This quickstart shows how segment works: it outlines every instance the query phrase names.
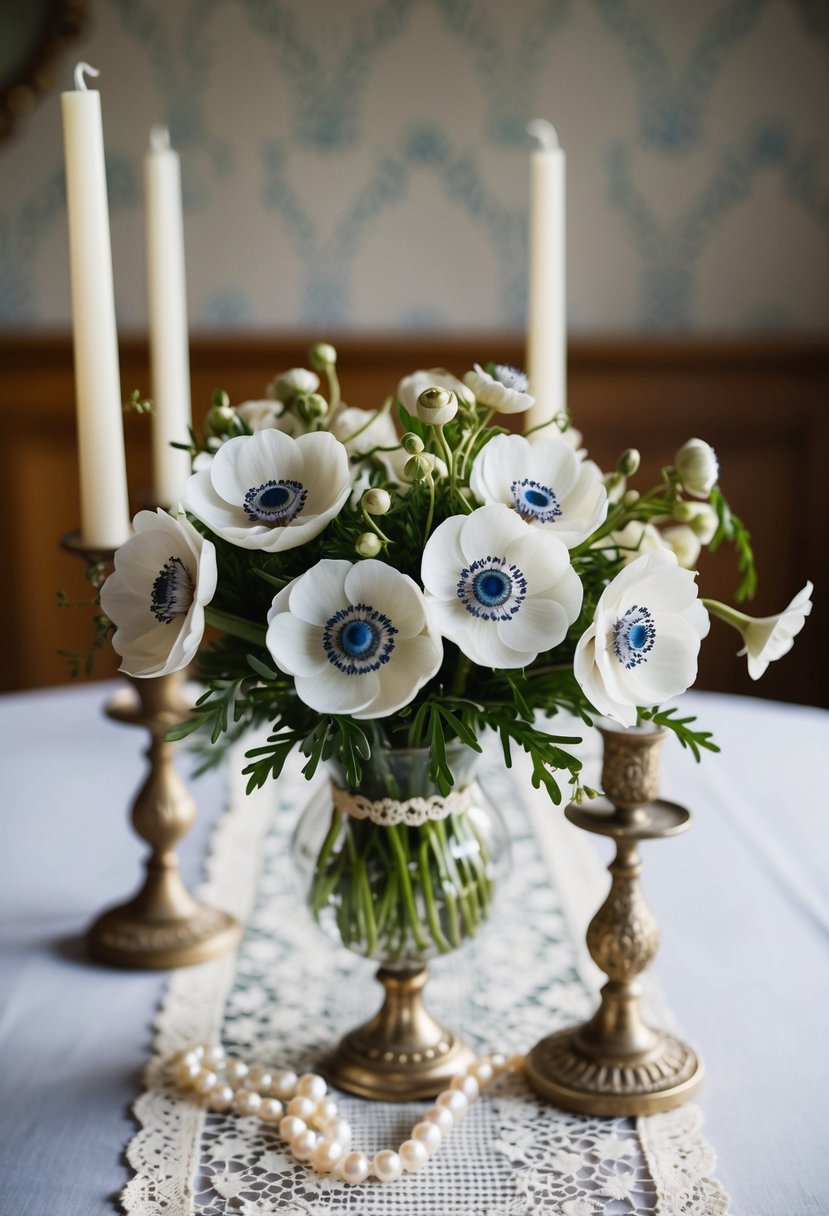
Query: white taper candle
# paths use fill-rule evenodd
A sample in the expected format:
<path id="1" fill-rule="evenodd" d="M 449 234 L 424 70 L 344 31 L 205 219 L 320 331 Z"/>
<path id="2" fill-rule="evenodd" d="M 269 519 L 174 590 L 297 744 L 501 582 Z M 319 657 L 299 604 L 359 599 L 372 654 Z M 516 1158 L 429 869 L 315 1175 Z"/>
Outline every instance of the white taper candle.
<path id="1" fill-rule="evenodd" d="M 527 368 L 530 392 L 537 402 L 525 415 L 525 430 L 542 425 L 567 408 L 566 371 L 566 272 L 565 249 L 565 158 L 553 126 L 544 119 L 536 119 L 528 125 L 527 132 L 539 141 L 531 155 L 530 178 L 530 215 Z M 537 433 L 543 435 L 551 433 L 546 430 Z"/>
<path id="2" fill-rule="evenodd" d="M 100 93 L 88 90 L 83 74 L 98 75 L 97 70 L 82 62 L 75 69 L 75 90 L 62 93 L 71 280 L 81 508 L 81 540 L 90 547 L 115 548 L 130 534 L 120 380 Z"/>
<path id="3" fill-rule="evenodd" d="M 165 507 L 175 506 L 183 496 L 184 486 L 190 472 L 190 457 L 186 451 L 172 447 L 172 443 L 186 443 L 191 422 L 191 406 L 181 182 L 179 157 L 171 147 L 167 128 L 155 125 L 150 132 L 149 149 L 145 158 L 147 288 L 153 402 L 153 497 L 156 504 Z"/>

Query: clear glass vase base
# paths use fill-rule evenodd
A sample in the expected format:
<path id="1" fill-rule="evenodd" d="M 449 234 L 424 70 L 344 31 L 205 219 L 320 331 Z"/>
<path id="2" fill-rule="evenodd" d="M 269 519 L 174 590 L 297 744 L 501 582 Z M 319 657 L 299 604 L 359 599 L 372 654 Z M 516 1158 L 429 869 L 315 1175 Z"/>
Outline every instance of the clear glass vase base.
<path id="1" fill-rule="evenodd" d="M 538 1042 L 526 1059 L 526 1076 L 533 1089 L 553 1104 L 569 1111 L 602 1116 L 629 1116 L 648 1115 L 668 1111 L 685 1103 L 697 1092 L 703 1077 L 703 1066 L 694 1050 L 682 1041 L 666 1034 L 658 1034 L 654 1046 L 646 1052 L 615 1056 L 608 1053 L 586 1049 L 578 1040 L 585 1027 L 573 1025 Z"/>
<path id="2" fill-rule="evenodd" d="M 347 1034 L 334 1051 L 319 1063 L 320 1070 L 331 1085 L 364 1098 L 394 1102 L 404 1102 L 432 1098 L 448 1087 L 454 1076 L 464 1073 L 477 1057 L 465 1041 L 435 1020 L 425 1007 L 421 993 L 429 974 L 425 968 L 407 971 L 378 970 L 377 977 L 385 991 L 385 1000 L 380 1010 L 370 1021 Z"/>

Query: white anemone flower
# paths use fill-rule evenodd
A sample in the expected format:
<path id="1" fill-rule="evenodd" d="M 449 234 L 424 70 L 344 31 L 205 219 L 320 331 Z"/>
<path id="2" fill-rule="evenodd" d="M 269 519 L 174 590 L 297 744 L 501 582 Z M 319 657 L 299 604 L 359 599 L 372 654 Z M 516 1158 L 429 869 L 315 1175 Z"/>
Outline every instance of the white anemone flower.
<path id="1" fill-rule="evenodd" d="M 596 711 L 629 727 L 637 724 L 637 707 L 652 707 L 681 694 L 693 683 L 697 672 L 697 661 L 701 640 L 707 634 L 710 624 L 707 612 L 697 597 L 698 588 L 693 573 L 680 568 L 673 553 L 667 550 L 645 554 L 624 568 L 606 587 L 597 604 L 594 620 L 576 645 L 573 674 Z"/>
<path id="2" fill-rule="evenodd" d="M 195 656 L 205 629 L 205 607 L 212 599 L 218 582 L 214 544 L 201 536 L 183 514 L 176 518 L 160 510 L 139 512 L 134 521 L 134 534 L 115 552 L 114 571 L 102 586 L 100 599 L 103 612 L 117 627 L 111 643 L 122 659 L 120 670 L 134 677 L 151 677 L 165 675 L 186 667 Z"/>
<path id="3" fill-rule="evenodd" d="M 716 601 L 705 600 L 705 604 L 711 612 L 736 628 L 742 636 L 744 647 L 737 653 L 747 656 L 748 672 L 751 679 L 757 680 L 764 674 L 770 662 L 780 659 L 792 648 L 794 638 L 799 634 L 812 610 L 811 596 L 813 589 L 812 581 L 808 581 L 782 612 L 765 618 L 753 618 Z"/>
<path id="4" fill-rule="evenodd" d="M 533 442 L 520 435 L 497 435 L 486 444 L 473 462 L 469 485 L 477 500 L 485 504 L 500 503 L 511 507 L 529 523 L 539 526 L 571 548 L 581 543 L 603 523 L 607 514 L 607 494 L 599 469 L 593 462 L 580 460 L 574 450 L 559 438 L 538 439 Z"/>
<path id="5" fill-rule="evenodd" d="M 473 393 L 478 401 L 500 413 L 507 414 L 524 412 L 535 404 L 535 398 L 527 392 L 528 382 L 526 374 L 519 369 L 503 364 L 495 364 L 492 376 L 478 364 L 474 364 L 474 370 L 466 373 L 463 378 L 464 382 Z"/>
<path id="6" fill-rule="evenodd" d="M 298 698 L 318 713 L 347 714 L 359 720 L 385 717 L 409 703 L 421 687 L 437 672 L 443 657 L 442 642 L 432 623 L 422 591 L 413 580 L 382 561 L 368 558 L 353 564 L 345 560 L 323 559 L 277 594 L 268 615 L 267 646 L 276 664 L 294 679 Z"/>
<path id="7" fill-rule="evenodd" d="M 693 437 L 685 443 L 676 455 L 675 463 L 681 484 L 687 492 L 698 498 L 708 498 L 717 481 L 719 474 L 719 464 L 713 448 L 706 441 Z"/>
<path id="8" fill-rule="evenodd" d="M 434 368 L 429 370 L 419 370 L 401 379 L 397 387 L 397 398 L 411 416 L 416 416 L 418 398 L 423 391 L 431 387 L 443 388 L 455 394 L 459 403 L 474 406 L 476 397 L 463 382 L 443 368 Z"/>
<path id="9" fill-rule="evenodd" d="M 268 429 L 228 440 L 216 454 L 210 467 L 194 473 L 187 482 L 186 495 L 188 509 L 217 535 L 237 546 L 271 552 L 294 548 L 315 537 L 340 510 L 352 488 L 347 449 L 328 432 L 317 432 L 293 438 L 277 430 Z"/>
<path id="10" fill-rule="evenodd" d="M 396 429 L 388 411 L 366 410 L 354 407 L 343 407 L 336 416 L 331 427 L 331 433 L 345 445 L 350 455 L 364 455 L 377 447 L 395 447 L 398 443 Z"/>
<path id="11" fill-rule="evenodd" d="M 532 662 L 538 654 L 559 644 L 580 612 L 583 594 L 581 583 L 570 562 L 569 553 L 562 541 L 526 524 L 515 512 L 500 504 L 480 507 L 469 515 L 449 517 L 437 527 L 427 542 L 422 557 L 421 576 L 436 625 L 473 663 L 492 668 L 521 668 Z"/>
<path id="12" fill-rule="evenodd" d="M 241 403 L 236 407 L 236 411 L 252 432 L 264 429 L 285 429 L 280 424 L 284 411 L 282 405 L 271 398 L 260 400 L 249 400 Z"/>

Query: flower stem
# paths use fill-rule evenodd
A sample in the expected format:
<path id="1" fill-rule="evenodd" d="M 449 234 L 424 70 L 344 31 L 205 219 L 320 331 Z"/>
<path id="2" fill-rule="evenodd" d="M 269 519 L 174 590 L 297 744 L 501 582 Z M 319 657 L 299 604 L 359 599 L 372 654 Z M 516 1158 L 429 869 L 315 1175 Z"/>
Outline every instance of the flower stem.
<path id="1" fill-rule="evenodd" d="M 205 610 L 205 619 L 207 623 L 226 633 L 264 648 L 266 635 L 266 628 L 253 622 L 216 608 L 209 606 Z"/>

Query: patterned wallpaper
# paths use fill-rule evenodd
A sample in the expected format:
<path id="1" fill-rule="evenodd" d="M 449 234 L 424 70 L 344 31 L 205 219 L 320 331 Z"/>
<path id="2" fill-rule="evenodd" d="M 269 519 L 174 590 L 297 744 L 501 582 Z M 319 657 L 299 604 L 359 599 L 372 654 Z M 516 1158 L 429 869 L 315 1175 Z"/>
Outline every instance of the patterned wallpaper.
<path id="1" fill-rule="evenodd" d="M 194 326 L 316 330 L 518 330 L 525 320 L 529 119 L 540 115 L 554 122 L 568 157 L 568 308 L 571 332 L 812 330 L 829 326 L 829 8 L 827 0 L 311 0 L 92 0 L 89 30 L 63 62 L 64 88 L 79 57 L 99 67 L 107 150 L 119 325 L 138 330 L 145 324 L 141 161 L 151 123 L 166 121 L 183 163 L 190 314 Z M 53 93 L 0 151 L 0 326 L 66 326 L 70 314 L 59 102 Z"/>

